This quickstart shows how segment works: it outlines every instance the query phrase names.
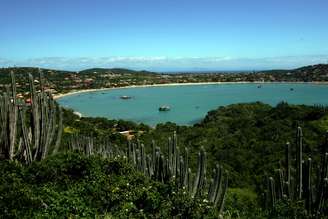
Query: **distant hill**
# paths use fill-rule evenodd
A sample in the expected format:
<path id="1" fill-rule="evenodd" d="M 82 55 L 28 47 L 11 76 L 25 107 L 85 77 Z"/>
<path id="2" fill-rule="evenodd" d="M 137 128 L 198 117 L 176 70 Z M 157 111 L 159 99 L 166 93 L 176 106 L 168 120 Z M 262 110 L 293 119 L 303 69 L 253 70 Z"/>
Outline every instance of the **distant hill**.
<path id="1" fill-rule="evenodd" d="M 50 80 L 54 79 L 55 78 L 61 78 L 65 75 L 74 74 L 74 72 L 70 71 L 58 70 L 37 68 L 35 67 L 12 67 L 10 68 L 0 68 L 0 84 L 7 84 L 11 82 L 10 77 L 9 75 L 12 70 L 15 74 L 16 79 L 17 81 L 24 80 L 22 81 L 27 81 L 27 76 L 28 74 L 32 74 L 34 78 L 38 78 L 39 76 L 39 70 L 41 70 L 43 75 L 45 79 Z"/>
<path id="2" fill-rule="evenodd" d="M 262 74 L 283 74 L 292 75 L 303 78 L 310 77 L 308 78 L 326 77 L 328 73 L 328 64 L 319 64 L 306 66 L 290 70 L 282 69 L 275 69 L 256 72 Z M 114 74 L 135 74 L 150 75 L 157 74 L 159 73 L 149 71 L 141 70 L 143 71 L 138 71 L 130 69 L 120 68 L 92 68 L 79 71 L 72 71 L 49 69 L 41 68 L 42 72 L 46 77 L 48 74 L 52 75 L 58 73 L 62 74 L 62 73 L 94 74 L 105 74 L 109 73 Z M 0 68 L 0 78 L 3 73 L 8 73 L 12 70 L 15 71 L 16 75 L 19 75 L 27 73 L 31 73 L 37 76 L 39 68 L 33 67 L 14 67 L 10 68 Z M 228 72 L 222 71 L 206 71 L 206 73 L 226 73 Z M 175 72 L 178 73 L 185 73 L 183 72 Z M 240 73 L 239 71 L 235 73 Z"/>
<path id="3" fill-rule="evenodd" d="M 140 85 L 178 83 L 218 82 L 257 82 L 261 81 L 270 82 L 328 82 L 328 64 L 319 64 L 299 68 L 291 70 L 276 70 L 264 71 L 249 73 L 242 72 L 233 74 L 226 72 L 222 72 L 212 71 L 214 72 L 188 74 L 184 73 L 174 74 L 164 74 L 147 71 L 139 71 L 121 68 L 93 68 L 80 71 L 79 72 L 48 69 L 41 69 L 44 80 L 44 84 L 49 91 L 53 93 L 65 93 L 72 90 L 93 89 L 116 87 L 122 87 L 134 85 Z M 13 71 L 15 75 L 18 91 L 22 92 L 29 91 L 27 74 L 30 73 L 33 75 L 37 82 L 39 78 L 39 68 L 27 67 L 15 67 L 13 68 L 0 68 L 0 91 L 5 89 L 5 84 L 11 84 L 10 72 Z"/>
<path id="4" fill-rule="evenodd" d="M 103 74 L 107 73 L 118 74 L 156 74 L 156 73 L 148 71 L 137 71 L 129 69 L 119 68 L 90 68 L 92 69 L 88 69 L 77 72 L 80 74 Z"/>
<path id="5" fill-rule="evenodd" d="M 262 71 L 260 72 L 271 73 L 277 73 L 294 72 L 292 73 L 308 71 L 309 72 L 327 72 L 328 70 L 328 64 L 317 64 L 315 65 L 311 65 L 305 66 L 298 68 L 289 70 L 283 69 L 275 69 Z"/>
<path id="6" fill-rule="evenodd" d="M 312 65 L 301 67 L 294 70 L 299 71 L 311 71 L 315 70 L 320 71 L 327 71 L 328 69 L 328 64 L 318 64 L 316 65 Z"/>
<path id="7" fill-rule="evenodd" d="M 39 69 L 42 71 L 45 76 L 49 74 L 54 74 L 58 73 L 61 74 L 65 73 L 72 74 L 72 73 L 77 74 L 75 73 L 82 74 L 105 74 L 109 73 L 114 74 L 156 74 L 155 72 L 145 71 L 146 70 L 138 71 L 129 69 L 119 68 L 93 68 L 87 69 L 80 71 L 69 71 L 63 70 L 49 69 L 33 67 L 12 67 L 8 68 L 0 68 L 0 74 L 7 73 L 11 72 L 9 71 L 14 71 L 16 75 L 22 75 L 30 73 L 35 76 L 39 73 Z"/>
<path id="8" fill-rule="evenodd" d="M 328 81 L 328 64 L 318 64 L 316 65 L 311 65 L 298 68 L 291 70 L 271 70 L 259 72 L 259 73 L 266 74 L 271 74 L 275 76 L 278 80 L 282 81 L 286 80 L 293 81 L 302 81 L 306 82 L 313 81 Z M 283 78 L 283 80 L 280 79 Z"/>

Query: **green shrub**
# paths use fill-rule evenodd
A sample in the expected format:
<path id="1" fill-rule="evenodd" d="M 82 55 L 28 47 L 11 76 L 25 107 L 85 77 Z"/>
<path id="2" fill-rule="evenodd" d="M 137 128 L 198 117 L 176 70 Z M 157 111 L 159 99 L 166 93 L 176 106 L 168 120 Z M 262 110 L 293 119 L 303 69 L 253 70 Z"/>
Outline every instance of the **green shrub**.
<path id="1" fill-rule="evenodd" d="M 260 204 L 259 206 L 257 194 L 253 191 L 249 189 L 245 188 L 246 189 L 240 188 L 230 188 L 232 189 L 228 189 L 227 198 L 225 204 L 225 208 L 227 213 L 228 211 L 230 215 L 233 218 L 239 218 L 237 217 L 246 218 L 263 218 L 264 216 L 264 211 L 263 213 Z"/>
<path id="2" fill-rule="evenodd" d="M 192 199 L 183 189 L 176 191 L 174 184 L 164 184 L 151 180 L 133 168 L 123 159 L 106 159 L 96 156 L 86 157 L 76 153 L 68 153 L 49 157 L 40 162 L 34 162 L 27 167 L 15 162 L 0 161 L 0 172 L 1 176 L 0 183 L 0 218 L 74 218 L 78 217 L 91 218 L 97 217 L 116 218 L 171 218 L 176 215 L 186 218 L 198 218 L 202 216 L 217 217 L 217 210 L 213 208 L 211 204 L 201 199 Z"/>

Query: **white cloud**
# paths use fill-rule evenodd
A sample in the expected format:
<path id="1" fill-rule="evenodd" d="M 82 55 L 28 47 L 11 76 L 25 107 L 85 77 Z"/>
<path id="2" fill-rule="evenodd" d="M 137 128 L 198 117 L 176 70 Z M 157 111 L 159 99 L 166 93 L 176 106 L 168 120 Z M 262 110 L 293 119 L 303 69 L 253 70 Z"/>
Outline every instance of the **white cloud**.
<path id="1" fill-rule="evenodd" d="M 251 70 L 284 68 L 292 68 L 321 63 L 327 63 L 328 59 L 328 55 L 308 55 L 306 56 L 288 56 L 278 57 L 256 58 L 235 58 L 227 56 L 219 57 L 168 57 L 162 56 L 146 57 L 142 56 L 138 57 L 121 56 L 105 57 L 79 57 L 75 58 L 59 57 L 49 57 L 29 59 L 16 61 L 0 58 L 0 66 L 4 67 L 15 66 L 26 66 L 73 70 L 78 70 L 96 67 L 113 68 L 115 67 L 124 68 L 152 70 L 156 71 L 179 70 Z"/>

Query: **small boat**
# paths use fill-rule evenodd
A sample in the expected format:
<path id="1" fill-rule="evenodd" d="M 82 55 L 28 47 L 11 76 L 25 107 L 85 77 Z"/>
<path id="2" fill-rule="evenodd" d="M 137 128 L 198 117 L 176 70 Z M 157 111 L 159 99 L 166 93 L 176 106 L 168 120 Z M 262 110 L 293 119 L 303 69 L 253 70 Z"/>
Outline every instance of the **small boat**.
<path id="1" fill-rule="evenodd" d="M 161 106 L 160 106 L 158 110 L 161 111 L 170 111 L 170 107 L 165 105 Z"/>
<path id="2" fill-rule="evenodd" d="M 124 95 L 119 98 L 123 99 L 131 99 L 131 96 L 128 96 Z"/>

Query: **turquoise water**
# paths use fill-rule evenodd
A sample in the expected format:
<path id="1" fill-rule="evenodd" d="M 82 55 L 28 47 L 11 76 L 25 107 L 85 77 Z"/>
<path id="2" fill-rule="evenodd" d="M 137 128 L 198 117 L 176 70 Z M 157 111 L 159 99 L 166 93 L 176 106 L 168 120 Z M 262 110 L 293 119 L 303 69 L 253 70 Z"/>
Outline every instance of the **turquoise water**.
<path id="1" fill-rule="evenodd" d="M 286 101 L 291 104 L 303 104 L 312 105 L 317 104 L 328 105 L 328 85 L 304 84 L 284 84 L 262 84 L 262 88 L 258 88 L 258 84 L 237 84 L 203 85 L 178 86 L 156 87 L 115 89 L 106 91 L 101 91 L 71 95 L 59 99 L 59 103 L 64 106 L 71 108 L 79 112 L 84 116 L 105 117 L 112 119 L 121 119 L 144 123 L 152 126 L 161 123 L 169 121 L 182 125 L 190 125 L 199 121 L 204 118 L 208 111 L 215 109 L 219 106 L 229 105 L 235 103 L 242 103 L 260 101 L 271 105 L 275 105 L 282 101 Z M 161 112 L 157 109 L 163 105 L 171 106 L 171 110 L 167 112 Z M 131 96 L 131 99 L 124 100 L 119 97 L 124 95 Z M 290 88 L 294 89 L 292 92 Z"/>

